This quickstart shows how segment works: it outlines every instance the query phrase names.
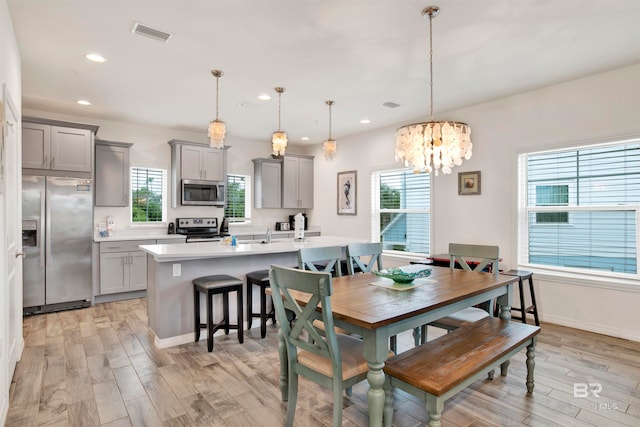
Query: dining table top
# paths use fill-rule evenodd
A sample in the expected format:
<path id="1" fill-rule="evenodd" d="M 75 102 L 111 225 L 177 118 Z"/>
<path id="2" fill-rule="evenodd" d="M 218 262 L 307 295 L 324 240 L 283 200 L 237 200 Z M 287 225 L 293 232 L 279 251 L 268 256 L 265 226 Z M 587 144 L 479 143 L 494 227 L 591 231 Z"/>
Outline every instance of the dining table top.
<path id="1" fill-rule="evenodd" d="M 517 277 L 474 272 L 433 266 L 429 278 L 419 279 L 423 284 L 408 289 L 402 285 L 392 287 L 371 285 L 383 279 L 371 273 L 360 273 L 332 278 L 333 293 L 331 297 L 331 306 L 334 318 L 365 329 L 372 330 L 450 305 L 507 285 L 517 281 Z M 298 303 L 305 304 L 310 295 L 292 290 L 292 294 Z"/>

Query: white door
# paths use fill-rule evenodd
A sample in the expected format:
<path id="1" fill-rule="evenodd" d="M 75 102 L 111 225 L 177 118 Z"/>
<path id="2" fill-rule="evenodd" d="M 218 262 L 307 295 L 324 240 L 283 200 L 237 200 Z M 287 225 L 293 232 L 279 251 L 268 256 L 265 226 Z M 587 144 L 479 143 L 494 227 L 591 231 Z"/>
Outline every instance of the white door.
<path id="1" fill-rule="evenodd" d="M 0 384 L 2 388 L 0 392 L 0 403 L 8 402 L 8 388 L 17 362 L 20 358 L 24 344 L 22 336 L 22 267 L 21 222 L 21 201 L 20 194 L 21 190 L 19 144 L 18 145 L 20 126 L 19 116 L 11 97 L 5 85 L 4 92 L 4 113 L 2 123 L 2 130 L 3 140 L 0 144 L 0 211 L 3 215 L 0 225 L 0 241 L 4 243 L 5 252 L 0 263 L 1 284 L 6 284 L 5 288 L 0 290 L 1 304 L 0 311 L 9 315 L 3 318 L 7 326 L 0 331 L 0 366 L 5 367 L 0 374 Z"/>

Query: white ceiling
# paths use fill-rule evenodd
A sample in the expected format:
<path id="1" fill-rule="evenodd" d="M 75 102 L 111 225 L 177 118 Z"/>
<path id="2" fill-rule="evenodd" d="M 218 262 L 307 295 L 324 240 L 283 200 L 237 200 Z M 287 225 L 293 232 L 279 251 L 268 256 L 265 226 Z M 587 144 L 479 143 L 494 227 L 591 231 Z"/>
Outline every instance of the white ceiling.
<path id="1" fill-rule="evenodd" d="M 434 4 L 441 7 L 441 14 L 433 20 L 435 114 L 640 62 L 640 0 L 451 0 L 435 2 L 428 0 L 300 0 L 296 1 L 254 0 L 7 0 L 22 59 L 23 107 L 93 118 L 140 123 L 205 133 L 208 122 L 215 117 L 215 81 L 209 70 L 221 68 L 219 116 L 227 125 L 227 142 L 237 137 L 268 141 L 277 126 L 277 96 L 273 88 L 280 85 L 287 89 L 282 98 L 282 129 L 288 132 L 290 143 L 300 144 L 303 136 L 310 137 L 309 143 L 321 143 L 328 135 L 328 109 L 324 100 L 333 100 L 333 135 L 336 139 L 375 128 L 428 118 L 429 107 L 428 86 L 428 20 L 421 16 L 422 8 Z M 130 33 L 135 21 L 175 34 L 167 44 Z M 109 58 L 105 64 L 89 63 L 83 55 L 95 51 Z M 271 93 L 272 101 L 258 101 L 257 94 Z M 88 108 L 75 104 L 78 98 L 93 102 Z M 401 105 L 393 110 L 381 105 L 387 100 Z M 372 121 L 367 126 L 359 123 L 364 117 Z"/>

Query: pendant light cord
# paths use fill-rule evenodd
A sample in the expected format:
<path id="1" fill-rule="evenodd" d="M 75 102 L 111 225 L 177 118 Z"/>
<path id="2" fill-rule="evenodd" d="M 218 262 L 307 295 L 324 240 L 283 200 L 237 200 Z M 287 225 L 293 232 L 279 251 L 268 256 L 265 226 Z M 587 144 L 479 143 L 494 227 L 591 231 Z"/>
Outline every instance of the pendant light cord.
<path id="1" fill-rule="evenodd" d="M 218 120 L 218 116 L 219 98 L 219 77 L 216 77 L 216 120 Z"/>
<path id="2" fill-rule="evenodd" d="M 433 121 L 433 79 L 433 44 L 432 27 L 433 13 L 429 12 L 429 51 L 430 73 L 430 120 Z"/>

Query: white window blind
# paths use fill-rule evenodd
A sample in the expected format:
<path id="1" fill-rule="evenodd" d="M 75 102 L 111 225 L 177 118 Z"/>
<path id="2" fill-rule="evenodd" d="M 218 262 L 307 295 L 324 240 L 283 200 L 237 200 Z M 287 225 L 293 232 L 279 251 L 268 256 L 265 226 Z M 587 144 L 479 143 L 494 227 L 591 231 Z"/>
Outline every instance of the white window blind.
<path id="1" fill-rule="evenodd" d="M 557 267 L 561 269 L 579 269 L 637 275 L 638 239 L 638 224 L 640 201 L 640 140 L 635 139 L 611 144 L 520 155 L 519 163 L 521 211 L 519 233 L 520 248 L 519 263 Z"/>
<path id="2" fill-rule="evenodd" d="M 404 169 L 400 170 L 379 171 L 372 174 L 372 241 L 382 241 L 384 250 L 400 251 L 424 254 L 428 254 L 430 250 L 430 175 L 423 173 L 416 174 L 411 170 Z"/>
<path id="3" fill-rule="evenodd" d="M 131 192 L 132 190 L 131 217 L 133 223 L 156 222 L 163 222 L 166 217 L 166 170 L 158 169 L 131 167 Z"/>
<path id="4" fill-rule="evenodd" d="M 250 176 L 227 174 L 227 189 L 225 209 L 224 213 L 227 218 L 243 220 L 251 218 L 250 202 L 251 200 L 250 187 Z"/>

